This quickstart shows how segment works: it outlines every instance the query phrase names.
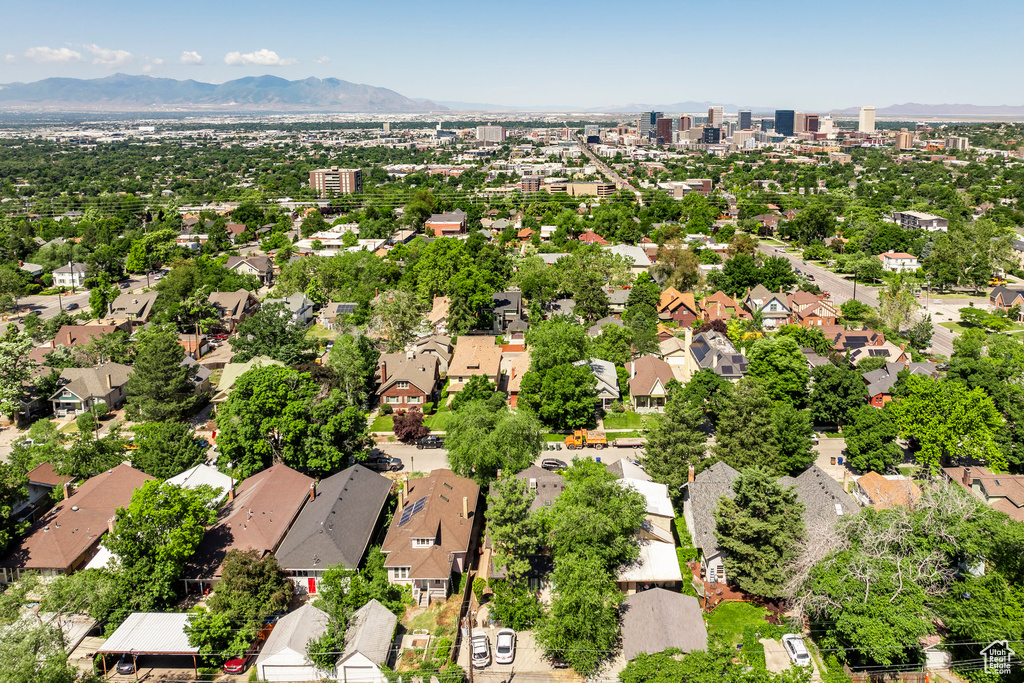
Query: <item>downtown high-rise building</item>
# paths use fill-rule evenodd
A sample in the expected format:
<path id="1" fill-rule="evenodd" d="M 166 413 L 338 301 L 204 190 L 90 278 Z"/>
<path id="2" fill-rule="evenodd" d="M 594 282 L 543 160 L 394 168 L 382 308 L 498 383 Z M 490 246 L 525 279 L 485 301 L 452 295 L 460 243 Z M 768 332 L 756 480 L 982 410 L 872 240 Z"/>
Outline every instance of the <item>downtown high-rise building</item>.
<path id="1" fill-rule="evenodd" d="M 965 151 L 969 149 L 969 139 L 964 136 L 949 136 L 945 142 L 945 148 L 948 150 L 958 150 Z"/>
<path id="2" fill-rule="evenodd" d="M 777 133 L 784 136 L 789 137 L 794 135 L 795 127 L 795 110 L 776 110 L 774 128 Z"/>
<path id="3" fill-rule="evenodd" d="M 476 139 L 479 141 L 498 143 L 504 142 L 506 138 L 506 131 L 501 125 L 483 125 L 476 128 Z"/>
<path id="4" fill-rule="evenodd" d="M 711 106 L 708 110 L 708 124 L 714 127 L 720 127 L 724 122 L 724 106 Z"/>
<path id="5" fill-rule="evenodd" d="M 672 118 L 661 117 L 656 120 L 656 136 L 661 139 L 663 144 L 669 144 L 672 142 L 673 120 Z"/>
<path id="6" fill-rule="evenodd" d="M 858 132 L 863 133 L 871 133 L 875 132 L 875 108 L 872 106 L 862 106 L 860 112 L 859 119 Z"/>
<path id="7" fill-rule="evenodd" d="M 345 169 L 334 166 L 333 167 L 313 170 L 309 174 L 310 187 L 323 199 L 338 194 L 357 194 L 362 193 L 363 187 L 361 169 Z"/>
<path id="8" fill-rule="evenodd" d="M 740 110 L 738 116 L 738 128 L 741 130 L 752 130 L 752 112 L 749 110 Z"/>
<path id="9" fill-rule="evenodd" d="M 804 126 L 803 128 L 804 132 L 817 133 L 819 129 L 819 114 L 805 114 L 804 119 Z"/>
<path id="10" fill-rule="evenodd" d="M 691 116 L 683 115 L 678 118 L 678 132 L 684 132 L 690 130 L 693 126 L 693 120 Z"/>
<path id="11" fill-rule="evenodd" d="M 800 133 L 805 131 L 804 122 L 804 118 L 805 116 L 803 111 L 794 111 L 794 134 Z"/>
<path id="12" fill-rule="evenodd" d="M 662 112 L 650 111 L 642 112 L 639 119 L 638 128 L 641 138 L 649 138 L 656 133 L 657 119 L 662 117 Z"/>

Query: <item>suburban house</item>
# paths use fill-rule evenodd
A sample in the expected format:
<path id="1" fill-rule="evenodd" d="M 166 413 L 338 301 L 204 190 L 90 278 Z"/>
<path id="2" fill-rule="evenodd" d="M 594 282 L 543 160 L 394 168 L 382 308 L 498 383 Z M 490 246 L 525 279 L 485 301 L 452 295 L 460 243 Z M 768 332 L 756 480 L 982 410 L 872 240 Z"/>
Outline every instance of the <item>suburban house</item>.
<path id="1" fill-rule="evenodd" d="M 625 364 L 625 369 L 629 375 L 629 383 L 630 397 L 635 411 L 642 412 L 662 412 L 667 398 L 667 383 L 674 378 L 671 366 L 663 360 L 652 355 L 648 355 Z"/>
<path id="2" fill-rule="evenodd" d="M 525 373 L 529 371 L 531 363 L 530 353 L 528 349 L 526 351 L 515 353 L 502 353 L 502 372 L 498 389 L 509 396 L 509 406 L 514 410 L 517 406 L 518 396 L 520 391 L 522 378 Z"/>
<path id="3" fill-rule="evenodd" d="M 283 363 L 267 356 L 256 356 L 248 361 L 241 363 L 227 363 L 224 367 L 212 399 L 212 403 L 220 403 L 228 397 L 239 377 L 253 368 L 266 367 L 273 365 L 284 366 Z"/>
<path id="4" fill-rule="evenodd" d="M 746 374 L 749 361 L 743 353 L 738 352 L 727 336 L 712 330 L 695 335 L 688 348 L 689 354 L 686 369 L 686 382 L 700 370 L 709 369 L 724 379 L 731 381 L 738 381 Z"/>
<path id="5" fill-rule="evenodd" d="M 720 290 L 716 293 L 704 298 L 700 303 L 701 313 L 701 317 L 704 321 L 709 322 L 715 320 L 729 320 L 733 318 L 746 319 L 750 317 L 740 304 Z"/>
<path id="6" fill-rule="evenodd" d="M 904 252 L 898 252 L 890 251 L 877 256 L 882 263 L 882 267 L 884 271 L 902 273 L 916 271 L 919 267 L 918 258 L 912 255 Z"/>
<path id="7" fill-rule="evenodd" d="M 432 309 L 426 316 L 426 320 L 436 334 L 445 334 L 447 330 L 447 323 L 449 307 L 449 298 L 446 296 L 435 296 L 432 302 Z"/>
<path id="8" fill-rule="evenodd" d="M 687 369 L 690 364 L 689 355 L 689 346 L 692 340 L 692 328 L 686 327 L 683 338 L 672 336 L 659 342 L 659 348 L 658 355 L 669 364 L 676 379 L 683 383 L 688 382 Z"/>
<path id="9" fill-rule="evenodd" d="M 243 289 L 232 292 L 214 292 L 209 295 L 208 301 L 218 312 L 220 319 L 220 326 L 229 333 L 233 333 L 239 324 L 258 310 L 259 302 L 253 293 Z"/>
<path id="10" fill-rule="evenodd" d="M 103 534 L 113 529 L 118 508 L 127 508 L 134 490 L 154 478 L 123 463 L 86 481 L 71 494 L 56 505 L 31 526 L 24 538 L 12 543 L 9 553 L 0 561 L 0 583 L 5 584 L 18 580 L 24 572 L 32 571 L 49 577 L 69 574 L 85 566 L 96 553 Z"/>
<path id="11" fill-rule="evenodd" d="M 606 295 L 608 300 L 609 310 L 612 314 L 620 314 L 624 312 L 628 297 L 631 289 L 623 287 L 614 287 L 608 286 L 602 288 Z"/>
<path id="12" fill-rule="evenodd" d="M 595 232 L 589 230 L 579 235 L 578 240 L 586 244 L 590 244 L 609 245 L 609 242 Z"/>
<path id="13" fill-rule="evenodd" d="M 187 590 L 205 592 L 219 581 L 225 556 L 230 550 L 255 551 L 260 559 L 276 551 L 309 497 L 315 480 L 280 463 L 259 472 L 244 480 L 228 493 L 228 501 L 221 509 L 215 524 L 207 530 L 195 554 L 187 561 L 183 576 Z"/>
<path id="14" fill-rule="evenodd" d="M 224 266 L 229 270 L 257 277 L 263 286 L 268 286 L 272 283 L 274 270 L 272 260 L 267 256 L 230 256 Z"/>
<path id="15" fill-rule="evenodd" d="M 902 475 L 882 475 L 872 471 L 857 478 L 857 488 L 855 495 L 862 505 L 874 507 L 879 510 L 897 507 L 909 507 L 915 504 L 921 497 L 921 491 L 912 480 Z"/>
<path id="16" fill-rule="evenodd" d="M 448 336 L 435 334 L 415 341 L 412 345 L 412 349 L 415 354 L 429 354 L 437 356 L 439 363 L 439 372 L 443 375 L 447 373 L 450 365 L 454 350 L 451 340 Z"/>
<path id="17" fill-rule="evenodd" d="M 867 386 L 868 403 L 875 407 L 880 408 L 893 399 L 892 390 L 897 381 L 899 372 L 906 369 L 912 374 L 919 374 L 927 376 L 936 376 L 936 366 L 929 362 L 906 363 L 902 362 L 887 362 L 884 366 L 876 370 L 864 373 L 863 378 Z"/>
<path id="18" fill-rule="evenodd" d="M 592 337 L 596 337 L 601 334 L 603 328 L 607 325 L 613 325 L 619 327 L 624 327 L 624 324 L 620 318 L 616 316 L 608 316 L 598 320 L 588 328 L 588 336 Z"/>
<path id="19" fill-rule="evenodd" d="M 529 326 L 525 320 L 517 319 L 510 323 L 505 331 L 507 340 L 512 344 L 516 344 L 525 345 L 525 336 Z"/>
<path id="20" fill-rule="evenodd" d="M 835 305 L 822 296 L 802 291 L 798 291 L 788 296 L 788 304 L 792 313 L 792 322 L 804 327 L 811 327 L 834 326 L 839 316 Z"/>
<path id="21" fill-rule="evenodd" d="M 687 327 L 700 317 L 700 310 L 695 301 L 692 293 L 681 293 L 673 287 L 669 288 L 662 292 L 657 309 L 659 319 L 663 321 L 674 321 L 682 327 Z"/>
<path id="22" fill-rule="evenodd" d="M 224 227 L 230 238 L 233 244 L 237 244 L 241 243 L 240 238 L 247 230 L 247 225 L 236 223 L 226 223 Z"/>
<path id="23" fill-rule="evenodd" d="M 127 324 L 99 324 L 95 325 L 62 325 L 49 344 L 50 349 L 60 346 L 71 348 L 87 345 L 106 335 L 119 331 L 129 332 L 131 327 Z"/>
<path id="24" fill-rule="evenodd" d="M 620 392 L 618 386 L 617 372 L 613 363 L 596 358 L 585 360 L 577 361 L 572 364 L 578 366 L 584 366 L 590 369 L 597 381 L 596 387 L 597 395 L 600 400 L 599 407 L 605 410 L 610 409 L 611 405 L 621 400 Z"/>
<path id="25" fill-rule="evenodd" d="M 51 507 L 53 491 L 58 488 L 62 488 L 65 499 L 70 495 L 70 488 L 73 477 L 56 473 L 51 463 L 45 462 L 39 464 L 26 474 L 27 482 L 26 487 L 27 497 L 14 504 L 10 512 L 10 518 L 19 520 L 30 519 L 35 522 L 36 515 L 40 514 Z"/>
<path id="26" fill-rule="evenodd" d="M 493 333 L 498 334 L 504 333 L 510 324 L 515 321 L 522 321 L 523 316 L 522 293 L 518 291 L 502 291 L 492 295 L 494 303 L 492 307 L 493 325 Z"/>
<path id="27" fill-rule="evenodd" d="M 890 362 L 897 362 L 904 363 L 909 362 L 910 358 L 902 345 L 898 346 L 886 340 L 884 333 L 866 328 L 858 329 L 846 329 L 840 325 L 830 327 L 823 326 L 820 330 L 832 341 L 834 350 L 841 355 L 848 355 L 851 362 L 855 365 L 866 358 L 873 357 L 885 358 Z"/>
<path id="28" fill-rule="evenodd" d="M 722 496 L 735 497 L 732 487 L 739 474 L 736 470 L 723 462 L 718 462 L 695 476 L 690 469 L 689 481 L 683 485 L 683 514 L 694 547 L 699 548 L 702 571 L 712 584 L 727 581 L 724 563 L 724 551 L 719 547 L 716 535 L 714 512 Z M 857 503 L 843 490 L 842 486 L 814 464 L 796 478 L 786 476 L 779 478 L 779 485 L 795 487 L 798 500 L 805 506 L 804 519 L 807 537 L 825 537 L 835 534 L 835 526 L 841 516 L 855 514 L 859 509 Z"/>
<path id="29" fill-rule="evenodd" d="M 301 292 L 297 292 L 283 299 L 268 299 L 264 301 L 264 305 L 279 303 L 283 304 L 285 308 L 290 314 L 293 321 L 298 325 L 307 326 L 315 318 L 314 303 Z"/>
<path id="30" fill-rule="evenodd" d="M 989 299 L 991 306 L 995 309 L 1008 312 L 1015 306 L 1019 306 L 1022 312 L 1021 315 L 1024 316 L 1024 290 L 1016 290 L 1000 286 L 995 288 L 991 291 Z"/>
<path id="31" fill-rule="evenodd" d="M 931 214 L 909 210 L 907 211 L 894 211 L 892 215 L 893 221 L 905 229 L 922 229 L 930 232 L 939 231 L 944 232 L 948 230 L 949 221 L 945 218 Z"/>
<path id="32" fill-rule="evenodd" d="M 419 354 L 411 351 L 405 353 L 383 354 L 379 360 L 379 386 L 377 392 L 381 405 L 390 405 L 398 410 L 416 407 L 422 410 L 424 403 L 434 400 L 440 379 L 439 366 L 440 361 L 437 355 L 430 353 Z"/>
<path id="33" fill-rule="evenodd" d="M 652 263 L 645 250 L 639 246 L 622 244 L 604 247 L 605 251 L 622 257 L 629 262 L 630 271 L 635 275 L 648 271 Z"/>
<path id="34" fill-rule="evenodd" d="M 463 385 L 474 375 L 483 375 L 487 377 L 497 386 L 502 352 L 501 348 L 496 344 L 496 338 L 492 336 L 464 336 L 458 337 L 448 374 L 449 382 L 448 390 L 450 394 L 461 391 Z"/>
<path id="35" fill-rule="evenodd" d="M 299 593 L 316 594 L 324 571 L 339 564 L 349 569 L 358 568 L 380 521 L 392 484 L 390 480 L 361 465 L 357 464 L 320 481 L 309 493 L 309 498 L 282 542 L 275 555 L 281 567 L 288 572 Z"/>
<path id="36" fill-rule="evenodd" d="M 405 480 L 401 497 L 382 547 L 387 557 L 385 563 L 390 584 L 411 585 L 413 598 L 419 605 L 426 605 L 432 600 L 445 600 L 450 592 L 452 575 L 462 573 L 482 519 L 478 512 L 480 488 L 472 479 L 458 477 L 448 469 L 437 469 L 425 478 Z"/>
<path id="37" fill-rule="evenodd" d="M 55 416 L 77 415 L 89 410 L 98 403 L 103 402 L 111 409 L 115 409 L 123 403 L 127 396 L 124 385 L 133 371 L 132 367 L 116 363 L 105 363 L 93 368 L 66 368 L 61 371 L 57 391 L 49 397 Z"/>
<path id="38" fill-rule="evenodd" d="M 129 322 L 133 330 L 148 322 L 152 314 L 152 308 L 160 292 L 156 291 L 137 293 L 128 292 L 118 295 L 110 305 L 108 311 L 108 318 L 116 320 L 125 320 Z"/>
<path id="39" fill-rule="evenodd" d="M 1015 521 L 1024 521 L 1024 475 L 994 474 L 985 468 L 980 466 L 942 468 L 948 481 L 958 484 L 991 507 L 1007 514 Z"/>
<path id="40" fill-rule="evenodd" d="M 621 628 L 623 656 L 628 663 L 640 654 L 654 654 L 674 649 L 687 653 L 707 650 L 708 635 L 703 613 L 698 598 L 657 587 L 628 596 L 622 606 Z"/>
<path id="41" fill-rule="evenodd" d="M 321 307 L 318 316 L 318 324 L 329 330 L 336 330 L 345 319 L 353 314 L 357 307 L 357 303 L 330 302 Z"/>
<path id="42" fill-rule="evenodd" d="M 787 297 L 783 294 L 771 292 L 759 283 L 755 288 L 749 291 L 744 300 L 744 306 L 751 315 L 757 312 L 761 313 L 764 326 L 769 329 L 781 327 L 789 322 L 790 310 L 788 304 Z"/>
<path id="43" fill-rule="evenodd" d="M 427 233 L 432 232 L 433 236 L 438 238 L 466 233 L 467 223 L 467 214 L 463 211 L 458 209 L 452 212 L 431 215 L 424 223 Z"/>
<path id="44" fill-rule="evenodd" d="M 165 480 L 169 483 L 187 489 L 194 490 L 202 486 L 207 486 L 215 492 L 216 498 L 213 504 L 219 503 L 231 488 L 234 482 L 230 475 L 224 474 L 215 468 L 203 462 Z"/>
<path id="45" fill-rule="evenodd" d="M 608 466 L 608 471 L 620 477 L 617 482 L 621 487 L 632 489 L 640 494 L 645 502 L 645 518 L 637 534 L 639 545 L 638 558 L 630 564 L 619 568 L 617 582 L 619 588 L 626 596 L 656 587 L 678 590 L 683 579 L 677 556 L 672 528 L 676 516 L 666 485 L 654 482 L 642 468 L 627 461 L 620 461 L 615 468 Z"/>
<path id="46" fill-rule="evenodd" d="M 54 287 L 76 288 L 80 288 L 84 287 L 85 280 L 89 277 L 88 269 L 88 265 L 84 263 L 70 262 L 68 264 L 56 269 L 52 273 L 52 283 Z"/>

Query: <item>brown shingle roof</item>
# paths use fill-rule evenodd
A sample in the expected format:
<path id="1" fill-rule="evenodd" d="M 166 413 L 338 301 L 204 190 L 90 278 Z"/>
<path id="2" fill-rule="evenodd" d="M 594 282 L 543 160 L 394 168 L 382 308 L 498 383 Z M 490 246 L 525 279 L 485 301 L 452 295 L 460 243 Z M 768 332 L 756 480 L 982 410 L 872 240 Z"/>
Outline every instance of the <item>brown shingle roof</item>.
<path id="1" fill-rule="evenodd" d="M 308 497 L 313 479 L 282 464 L 277 464 L 252 476 L 238 484 L 234 499 L 224 506 L 217 521 L 206 533 L 195 555 L 189 560 L 184 573 L 185 577 L 210 579 L 220 576 L 222 564 L 226 553 L 231 550 L 255 550 L 263 557 L 277 548 Z"/>
<path id="2" fill-rule="evenodd" d="M 380 356 L 380 366 L 383 370 L 382 380 L 377 394 L 382 394 L 397 382 L 406 381 L 420 389 L 423 393 L 428 395 L 432 393 L 437 382 L 439 359 L 437 355 L 426 353 L 415 354 L 410 358 L 404 353 L 393 353 Z"/>
<path id="3" fill-rule="evenodd" d="M 108 529 L 108 524 L 119 507 L 128 507 L 133 491 L 152 477 L 124 463 L 86 481 L 70 498 L 59 503 L 31 527 L 26 537 L 12 547 L 11 551 L 0 563 L 4 567 L 40 570 L 47 569 L 70 571 L 79 558 L 99 542 L 100 538 Z"/>
<path id="4" fill-rule="evenodd" d="M 69 348 L 88 344 L 98 338 L 121 329 L 116 325 L 66 325 L 61 327 L 51 343 L 51 347 L 61 345 Z"/>
<path id="5" fill-rule="evenodd" d="M 626 364 L 625 369 L 632 375 L 629 384 L 631 394 L 635 396 L 645 396 L 650 394 L 659 379 L 663 389 L 667 388 L 668 382 L 674 378 L 671 366 L 666 362 L 654 356 L 648 355 Z"/>
<path id="6" fill-rule="evenodd" d="M 409 481 L 410 489 L 402 510 L 396 510 L 381 550 L 387 554 L 386 567 L 410 567 L 409 578 L 447 578 L 451 571 L 451 553 L 467 552 L 471 540 L 479 496 L 479 486 L 471 479 L 456 476 L 450 469 L 435 470 L 427 477 Z M 427 548 L 413 548 L 413 538 L 436 538 L 439 542 Z M 463 518 L 463 498 L 467 499 L 469 518 Z"/>
<path id="7" fill-rule="evenodd" d="M 27 473 L 27 478 L 30 483 L 35 484 L 54 487 L 61 486 L 65 483 L 72 481 L 73 477 L 65 475 L 60 475 L 56 473 L 51 463 L 45 462 L 38 465 Z"/>
<path id="8" fill-rule="evenodd" d="M 58 383 L 58 389 L 52 396 L 62 394 L 66 389 L 83 400 L 92 397 L 105 397 L 114 388 L 123 386 L 133 371 L 132 367 L 116 363 L 106 363 L 94 368 L 66 368 L 61 371 Z"/>
<path id="9" fill-rule="evenodd" d="M 232 318 L 240 316 L 245 310 L 250 294 L 247 290 L 241 289 L 233 292 L 214 292 L 209 295 L 208 300 L 210 304 L 217 308 L 222 318 Z"/>
<path id="10" fill-rule="evenodd" d="M 492 336 L 463 336 L 458 339 L 450 365 L 448 375 L 453 377 L 472 375 L 479 375 L 496 376 L 499 371 L 502 350 L 495 343 L 496 338 Z"/>

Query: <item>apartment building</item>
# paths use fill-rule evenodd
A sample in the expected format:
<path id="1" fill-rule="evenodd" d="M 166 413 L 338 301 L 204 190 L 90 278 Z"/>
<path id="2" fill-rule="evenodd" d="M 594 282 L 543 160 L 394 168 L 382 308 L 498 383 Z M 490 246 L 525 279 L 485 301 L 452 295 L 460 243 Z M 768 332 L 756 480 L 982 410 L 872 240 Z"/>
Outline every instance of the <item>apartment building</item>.
<path id="1" fill-rule="evenodd" d="M 335 166 L 328 168 L 310 171 L 310 186 L 323 198 L 339 194 L 357 194 L 362 193 L 363 187 L 361 169 L 343 169 Z"/>

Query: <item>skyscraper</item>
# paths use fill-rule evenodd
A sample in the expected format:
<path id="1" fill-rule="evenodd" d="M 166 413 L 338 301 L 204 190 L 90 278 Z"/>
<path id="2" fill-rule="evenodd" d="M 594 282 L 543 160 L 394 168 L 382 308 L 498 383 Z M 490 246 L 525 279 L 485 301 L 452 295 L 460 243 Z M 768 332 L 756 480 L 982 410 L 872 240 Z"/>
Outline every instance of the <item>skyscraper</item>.
<path id="1" fill-rule="evenodd" d="M 774 127 L 776 132 L 781 135 L 789 137 L 794 135 L 795 121 L 795 110 L 776 110 Z"/>
<path id="2" fill-rule="evenodd" d="M 804 122 L 805 115 L 803 111 L 794 111 L 794 133 L 800 133 L 805 131 Z"/>
<path id="3" fill-rule="evenodd" d="M 819 114 L 806 114 L 804 117 L 804 131 L 814 133 L 818 132 L 819 128 Z"/>
<path id="4" fill-rule="evenodd" d="M 662 116 L 662 112 L 649 111 L 641 113 L 638 127 L 641 138 L 650 138 L 656 131 L 657 119 Z"/>
<path id="5" fill-rule="evenodd" d="M 714 127 L 720 127 L 724 121 L 724 106 L 711 106 L 708 110 L 708 124 Z"/>
<path id="6" fill-rule="evenodd" d="M 663 117 L 656 120 L 656 133 L 657 137 L 662 139 L 663 143 L 668 144 L 672 143 L 672 118 L 665 118 Z"/>
<path id="7" fill-rule="evenodd" d="M 702 140 L 704 144 L 719 144 L 721 141 L 721 129 L 719 128 L 708 125 L 703 128 L 703 133 Z"/>
<path id="8" fill-rule="evenodd" d="M 859 120 L 858 132 L 865 133 L 871 133 L 875 132 L 875 108 L 872 106 L 862 106 L 860 111 Z"/>
<path id="9" fill-rule="evenodd" d="M 687 115 L 681 115 L 678 120 L 678 129 L 681 133 L 689 130 L 692 128 L 693 122 L 692 118 Z"/>
<path id="10" fill-rule="evenodd" d="M 504 142 L 506 134 L 504 127 L 497 125 L 483 125 L 476 128 L 476 139 L 479 141 L 498 143 Z"/>
<path id="11" fill-rule="evenodd" d="M 752 112 L 749 110 L 740 110 L 738 117 L 738 128 L 741 130 L 752 130 Z"/>

